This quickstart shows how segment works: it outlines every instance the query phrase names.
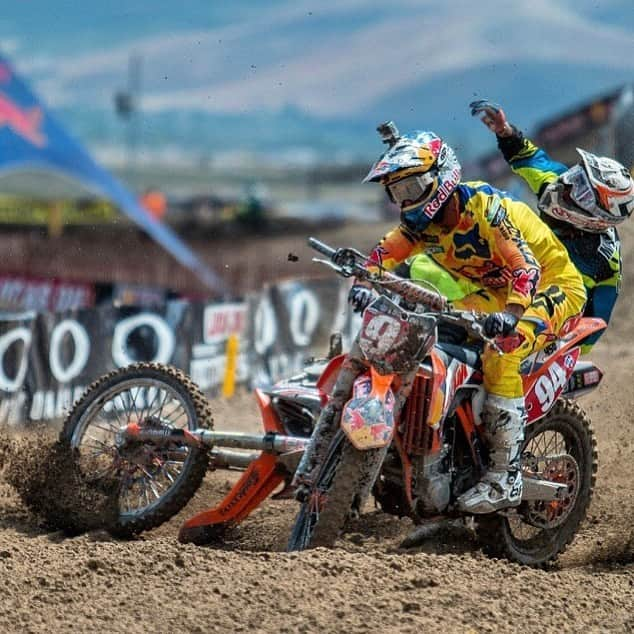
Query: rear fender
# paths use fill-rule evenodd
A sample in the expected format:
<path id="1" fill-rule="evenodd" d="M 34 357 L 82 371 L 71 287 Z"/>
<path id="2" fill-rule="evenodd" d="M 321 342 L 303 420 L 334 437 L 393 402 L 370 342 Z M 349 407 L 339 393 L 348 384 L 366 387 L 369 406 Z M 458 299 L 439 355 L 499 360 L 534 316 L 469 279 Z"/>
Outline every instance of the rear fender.
<path id="1" fill-rule="evenodd" d="M 394 431 L 394 410 L 395 398 L 391 385 L 395 378 L 394 374 L 381 375 L 371 366 L 370 371 L 364 373 L 357 377 L 354 383 L 352 397 L 344 407 L 341 419 L 341 428 L 356 449 L 365 450 L 385 447 L 391 442 Z"/>
<path id="2" fill-rule="evenodd" d="M 567 386 L 570 377 L 573 371 L 580 353 L 580 348 L 576 347 L 569 351 L 560 353 L 548 362 L 541 366 L 537 372 L 524 378 L 525 396 L 525 404 L 527 415 L 527 423 L 532 423 L 541 418 L 550 410 Z"/>
<path id="3" fill-rule="evenodd" d="M 234 525 L 240 522 L 256 508 L 285 480 L 286 472 L 280 468 L 276 455 L 263 453 L 260 457 L 253 461 L 245 472 L 217 507 L 199 513 L 185 522 L 182 528 L 186 529 L 203 526 Z"/>

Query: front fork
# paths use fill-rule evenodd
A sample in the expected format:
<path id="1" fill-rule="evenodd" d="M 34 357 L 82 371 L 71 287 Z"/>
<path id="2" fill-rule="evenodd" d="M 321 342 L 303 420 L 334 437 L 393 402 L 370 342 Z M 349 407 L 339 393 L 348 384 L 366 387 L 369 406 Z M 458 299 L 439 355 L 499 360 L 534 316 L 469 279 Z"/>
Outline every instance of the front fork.
<path id="1" fill-rule="evenodd" d="M 318 467 L 323 463 L 328 449 L 338 429 L 343 408 L 349 397 L 356 377 L 367 368 L 361 359 L 361 353 L 360 349 L 355 341 L 340 370 L 329 401 L 322 410 L 314 427 L 313 432 L 296 469 L 292 484 L 297 488 L 296 495 L 297 499 L 301 501 L 308 495 Z"/>
<path id="2" fill-rule="evenodd" d="M 355 380 L 360 374 L 368 369 L 368 363 L 364 359 L 356 338 L 347 356 L 343 363 L 333 389 L 331 397 L 319 416 L 309 442 L 305 449 L 294 475 L 293 484 L 296 488 L 296 498 L 300 501 L 304 501 L 310 493 L 318 474 L 319 466 L 323 463 L 329 447 L 340 426 L 343 408 L 350 397 Z M 396 422 L 410 392 L 417 372 L 417 368 L 400 376 L 400 385 L 395 396 L 394 415 Z M 366 499 L 379 473 L 385 454 L 389 448 L 389 444 L 385 447 L 375 451 L 377 458 L 373 476 L 369 477 L 360 497 L 362 501 Z"/>

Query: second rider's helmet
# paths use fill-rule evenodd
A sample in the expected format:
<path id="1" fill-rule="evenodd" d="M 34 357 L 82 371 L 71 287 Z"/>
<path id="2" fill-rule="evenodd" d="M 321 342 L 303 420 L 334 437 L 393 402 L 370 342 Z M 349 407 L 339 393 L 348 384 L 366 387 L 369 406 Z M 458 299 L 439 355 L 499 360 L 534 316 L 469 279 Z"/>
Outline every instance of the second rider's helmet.
<path id="1" fill-rule="evenodd" d="M 547 186 L 540 197 L 538 205 L 541 211 L 557 219 L 568 223 L 579 229 L 590 232 L 600 233 L 618 224 L 631 215 L 634 210 L 634 180 L 625 167 L 615 160 L 598 156 L 577 148 L 582 160 L 580 164 L 575 165 L 559 176 L 557 180 Z"/>
<path id="2" fill-rule="evenodd" d="M 424 231 L 458 186 L 461 176 L 461 167 L 452 149 L 439 137 L 431 131 L 416 131 L 400 136 L 395 136 L 390 139 L 391 146 L 375 163 L 363 182 L 379 182 L 384 185 L 391 200 L 401 208 L 401 221 L 413 231 Z"/>

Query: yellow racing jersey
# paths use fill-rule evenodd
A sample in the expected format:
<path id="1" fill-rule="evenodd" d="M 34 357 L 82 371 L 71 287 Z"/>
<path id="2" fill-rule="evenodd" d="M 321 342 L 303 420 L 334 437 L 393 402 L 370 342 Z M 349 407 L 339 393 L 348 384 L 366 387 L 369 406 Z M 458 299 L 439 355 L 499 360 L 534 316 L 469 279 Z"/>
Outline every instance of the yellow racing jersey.
<path id="1" fill-rule="evenodd" d="M 560 276 L 579 277 L 564 246 L 545 223 L 524 203 L 481 181 L 460 183 L 450 201 L 458 206 L 459 218 L 457 225 L 450 228 L 436 222 L 429 225 L 425 231 L 414 233 L 403 223 L 388 233 L 374 249 L 368 262 L 370 268 L 382 266 L 390 271 L 410 256 L 424 252 L 455 276 L 506 293 L 507 304 L 518 304 L 525 308 L 531 304 L 538 288 L 545 288 L 560 281 Z"/>

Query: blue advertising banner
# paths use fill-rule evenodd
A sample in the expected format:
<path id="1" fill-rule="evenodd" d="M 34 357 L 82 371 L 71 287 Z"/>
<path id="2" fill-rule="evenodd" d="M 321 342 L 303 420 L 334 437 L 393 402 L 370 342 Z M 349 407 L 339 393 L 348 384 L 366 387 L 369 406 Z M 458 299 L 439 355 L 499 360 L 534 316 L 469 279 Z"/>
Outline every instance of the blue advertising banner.
<path id="1" fill-rule="evenodd" d="M 158 242 L 182 264 L 191 270 L 214 292 L 224 294 L 226 289 L 221 279 L 167 226 L 151 217 L 140 205 L 135 196 L 108 172 L 97 164 L 78 142 L 74 140 L 52 116 L 23 80 L 17 76 L 5 59 L 0 55 L 0 172 L 28 168 L 42 169 L 58 171 L 78 181 L 91 191 L 107 198 Z"/>

